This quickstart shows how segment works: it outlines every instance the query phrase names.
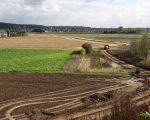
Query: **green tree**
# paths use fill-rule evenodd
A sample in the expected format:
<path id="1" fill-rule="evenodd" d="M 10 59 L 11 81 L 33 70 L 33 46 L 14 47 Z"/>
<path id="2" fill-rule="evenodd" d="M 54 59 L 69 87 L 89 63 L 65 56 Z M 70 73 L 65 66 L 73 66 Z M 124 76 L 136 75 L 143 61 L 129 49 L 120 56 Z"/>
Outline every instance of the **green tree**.
<path id="1" fill-rule="evenodd" d="M 118 29 L 118 33 L 123 33 L 124 29 L 123 26 L 120 26 Z"/>

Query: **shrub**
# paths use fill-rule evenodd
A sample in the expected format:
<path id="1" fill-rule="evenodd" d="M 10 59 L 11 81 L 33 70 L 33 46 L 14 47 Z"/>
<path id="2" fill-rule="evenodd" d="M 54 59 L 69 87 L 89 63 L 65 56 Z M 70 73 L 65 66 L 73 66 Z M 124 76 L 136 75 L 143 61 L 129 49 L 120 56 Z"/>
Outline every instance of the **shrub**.
<path id="1" fill-rule="evenodd" d="M 86 53 L 86 51 L 83 47 L 80 51 L 80 55 L 82 58 L 85 57 Z"/>
<path id="2" fill-rule="evenodd" d="M 87 54 L 91 54 L 93 51 L 91 44 L 87 43 L 86 43 L 82 45 L 82 48 L 84 48 Z"/>
<path id="3" fill-rule="evenodd" d="M 42 29 L 35 29 L 33 30 L 31 31 L 33 32 L 38 33 L 42 33 L 46 32 Z"/>
<path id="4" fill-rule="evenodd" d="M 149 116 L 145 113 L 144 112 L 140 112 L 138 115 L 138 120 L 149 120 Z"/>

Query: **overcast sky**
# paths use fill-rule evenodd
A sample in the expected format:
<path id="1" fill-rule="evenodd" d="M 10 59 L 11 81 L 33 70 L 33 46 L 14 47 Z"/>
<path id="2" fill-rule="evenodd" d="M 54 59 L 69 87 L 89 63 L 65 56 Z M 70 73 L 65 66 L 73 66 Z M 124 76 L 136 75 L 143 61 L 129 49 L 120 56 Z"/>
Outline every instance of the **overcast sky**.
<path id="1" fill-rule="evenodd" d="M 82 26 L 103 27 L 117 27 L 123 25 L 121 26 L 128 27 L 145 27 L 149 24 L 150 26 L 150 0 L 0 0 L 0 21 L 3 22 L 7 22 L 25 24 L 38 24 L 51 26 L 52 25 L 74 26 L 74 25 L 78 26 Z"/>

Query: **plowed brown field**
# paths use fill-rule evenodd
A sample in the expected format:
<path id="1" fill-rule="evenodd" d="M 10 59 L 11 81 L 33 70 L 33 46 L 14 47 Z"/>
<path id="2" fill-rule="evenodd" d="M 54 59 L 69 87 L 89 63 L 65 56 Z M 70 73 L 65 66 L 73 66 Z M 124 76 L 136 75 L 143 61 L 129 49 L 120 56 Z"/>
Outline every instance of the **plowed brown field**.
<path id="1" fill-rule="evenodd" d="M 0 73 L 0 120 L 2 116 L 3 117 L 11 118 L 10 114 L 14 112 L 15 113 L 22 113 L 22 110 L 26 111 L 29 108 L 33 106 L 38 105 L 39 107 L 43 106 L 50 107 L 50 110 L 55 111 L 57 111 L 57 108 L 66 109 L 66 104 L 68 109 L 69 106 L 70 107 L 77 102 L 80 102 L 80 98 L 85 96 L 89 94 L 92 94 L 98 91 L 106 91 L 110 89 L 116 89 L 116 87 L 122 87 L 120 82 L 108 81 L 103 76 L 97 75 L 91 75 L 69 74 L 52 74 L 44 73 L 46 74 L 41 73 L 37 74 L 29 73 Z M 56 106 L 52 109 L 53 104 Z"/>
<path id="2" fill-rule="evenodd" d="M 73 38 L 69 38 L 57 35 L 47 34 L 29 34 L 28 36 L 22 37 L 18 37 L 2 38 L 0 40 L 0 48 L 44 48 L 57 49 L 61 49 L 74 50 L 79 48 L 83 43 L 87 42 L 92 44 L 94 48 L 95 47 L 99 47 L 104 45 L 101 42 L 81 40 Z"/>

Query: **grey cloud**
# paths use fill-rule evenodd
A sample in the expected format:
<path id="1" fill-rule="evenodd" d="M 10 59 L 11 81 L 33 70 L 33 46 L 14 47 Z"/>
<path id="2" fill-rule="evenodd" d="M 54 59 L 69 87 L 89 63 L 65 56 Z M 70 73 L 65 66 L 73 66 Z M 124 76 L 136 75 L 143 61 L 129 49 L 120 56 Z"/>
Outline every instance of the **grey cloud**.
<path id="1" fill-rule="evenodd" d="M 122 25 L 126 26 L 127 27 L 139 27 L 144 26 L 148 24 L 150 20 L 149 10 L 150 2 L 149 0 L 142 0 L 146 2 L 143 2 L 137 3 L 129 6 L 128 4 L 124 5 L 120 4 L 113 4 L 116 2 L 123 2 L 123 0 L 13 0 L 15 1 L 9 0 L 1 0 L 4 1 L 0 5 L 0 21 L 6 22 L 27 23 L 49 25 L 82 25 L 98 27 L 116 27 Z M 129 3 L 130 0 L 125 0 Z M 111 1 L 113 2 L 108 2 Z"/>

